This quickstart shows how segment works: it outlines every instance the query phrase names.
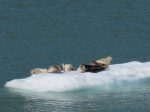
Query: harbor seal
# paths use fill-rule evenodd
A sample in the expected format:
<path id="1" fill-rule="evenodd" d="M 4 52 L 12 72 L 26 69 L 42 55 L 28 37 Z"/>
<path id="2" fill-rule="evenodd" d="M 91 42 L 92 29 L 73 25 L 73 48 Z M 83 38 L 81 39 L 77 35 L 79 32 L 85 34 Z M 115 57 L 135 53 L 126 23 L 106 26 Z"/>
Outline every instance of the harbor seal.
<path id="1" fill-rule="evenodd" d="M 75 70 L 75 66 L 74 68 L 72 64 L 62 64 L 63 68 L 63 71 L 67 72 L 70 71 L 74 71 Z"/>
<path id="2" fill-rule="evenodd" d="M 62 71 L 60 67 L 61 66 L 55 65 L 51 65 L 48 70 L 49 73 L 58 73 Z"/>
<path id="3" fill-rule="evenodd" d="M 31 75 L 36 74 L 40 74 L 47 73 L 47 69 L 37 68 L 33 69 L 30 71 L 30 73 Z"/>

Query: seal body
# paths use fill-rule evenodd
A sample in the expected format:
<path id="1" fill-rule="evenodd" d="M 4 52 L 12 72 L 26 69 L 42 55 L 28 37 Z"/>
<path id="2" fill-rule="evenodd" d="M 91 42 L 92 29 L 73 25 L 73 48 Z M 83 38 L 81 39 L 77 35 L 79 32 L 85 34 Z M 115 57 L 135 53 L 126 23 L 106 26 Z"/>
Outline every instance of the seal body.
<path id="1" fill-rule="evenodd" d="M 36 74 L 40 74 L 47 73 L 47 69 L 37 68 L 33 69 L 30 71 L 30 73 L 31 75 Z"/>
<path id="2" fill-rule="evenodd" d="M 74 71 L 75 69 L 75 67 L 71 64 L 62 64 L 63 68 L 63 71 L 67 72 L 70 71 Z"/>
<path id="3" fill-rule="evenodd" d="M 60 66 L 56 65 L 51 65 L 48 70 L 49 73 L 57 73 L 61 72 L 61 70 Z"/>

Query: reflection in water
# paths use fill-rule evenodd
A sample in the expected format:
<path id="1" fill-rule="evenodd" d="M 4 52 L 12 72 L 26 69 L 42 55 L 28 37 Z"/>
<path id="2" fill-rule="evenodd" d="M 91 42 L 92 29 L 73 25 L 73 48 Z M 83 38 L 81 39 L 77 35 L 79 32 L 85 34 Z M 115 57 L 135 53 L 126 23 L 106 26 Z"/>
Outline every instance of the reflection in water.
<path id="1" fill-rule="evenodd" d="M 149 109 L 150 95 L 149 97 L 150 89 L 148 85 L 150 84 L 138 84 L 138 86 L 132 86 L 132 88 L 128 88 L 129 86 L 123 89 L 116 90 L 104 91 L 96 89 L 83 90 L 68 92 L 59 92 L 61 93 L 55 92 L 35 92 L 19 90 L 12 89 L 8 89 L 7 91 L 9 97 L 13 96 L 14 101 L 9 101 L 12 103 L 16 102 L 15 103 L 16 105 L 21 104 L 23 108 L 23 111 L 31 112 L 40 111 L 49 112 L 53 111 L 62 112 L 81 111 L 79 112 L 99 111 L 97 110 L 106 111 L 113 110 L 111 111 L 122 110 L 126 111 L 124 110 L 130 109 L 134 111 L 138 109 L 142 110 L 143 109 Z"/>

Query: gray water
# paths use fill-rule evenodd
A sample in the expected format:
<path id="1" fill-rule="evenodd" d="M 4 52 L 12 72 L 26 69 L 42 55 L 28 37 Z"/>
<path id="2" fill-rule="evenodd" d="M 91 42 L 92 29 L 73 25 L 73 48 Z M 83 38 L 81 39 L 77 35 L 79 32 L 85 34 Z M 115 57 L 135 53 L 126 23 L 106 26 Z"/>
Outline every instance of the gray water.
<path id="1" fill-rule="evenodd" d="M 92 60 L 95 60 L 110 55 L 113 57 L 112 64 L 129 62 L 132 61 L 137 61 L 146 62 L 150 60 L 150 27 L 150 0 L 124 0 L 81 0 L 37 0 L 39 1 L 31 0 L 22 1 L 18 0 L 1 0 L 0 3 L 0 111 L 3 112 L 44 112 L 70 112 L 74 111 L 81 112 L 95 112 L 93 111 L 102 112 L 150 112 L 150 92 L 149 81 L 144 81 L 130 89 L 127 87 L 125 90 L 121 89 L 117 91 L 105 91 L 93 90 L 64 93 L 38 93 L 43 95 L 31 94 L 27 92 L 20 92 L 9 90 L 3 86 L 5 83 L 13 79 L 23 78 L 29 76 L 30 69 L 38 67 L 46 68 L 53 64 L 72 63 L 77 67 L 82 63 L 88 63 Z"/>

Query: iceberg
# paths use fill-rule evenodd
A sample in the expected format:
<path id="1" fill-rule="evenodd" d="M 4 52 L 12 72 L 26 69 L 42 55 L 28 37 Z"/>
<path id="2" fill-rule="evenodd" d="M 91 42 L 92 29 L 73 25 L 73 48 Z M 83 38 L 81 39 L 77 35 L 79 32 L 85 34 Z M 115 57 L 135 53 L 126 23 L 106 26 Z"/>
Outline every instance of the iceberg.
<path id="1" fill-rule="evenodd" d="M 111 87 L 112 84 L 117 82 L 128 81 L 133 81 L 145 78 L 150 77 L 150 62 L 144 62 L 144 63 L 136 61 L 132 61 L 127 63 L 117 64 L 110 65 L 109 68 L 104 71 L 96 73 L 88 73 L 90 72 L 81 73 L 77 70 L 78 71 L 72 71 L 61 73 L 48 73 L 36 75 L 33 75 L 25 78 L 19 79 L 15 79 L 11 81 L 6 82 L 5 87 L 18 89 L 22 89 L 40 92 L 48 92 L 46 91 L 60 92 L 76 90 L 84 88 L 93 87 L 97 86 L 98 87 Z"/>

